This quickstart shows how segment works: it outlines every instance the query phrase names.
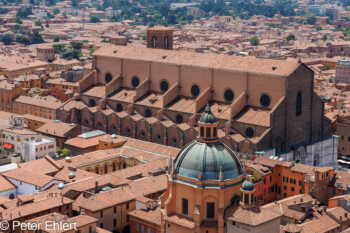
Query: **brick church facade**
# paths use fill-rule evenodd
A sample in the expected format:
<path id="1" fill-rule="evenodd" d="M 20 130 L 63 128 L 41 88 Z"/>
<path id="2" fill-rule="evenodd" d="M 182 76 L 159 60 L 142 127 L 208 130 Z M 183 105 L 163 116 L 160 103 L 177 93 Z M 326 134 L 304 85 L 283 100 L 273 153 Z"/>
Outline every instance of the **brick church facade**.
<path id="1" fill-rule="evenodd" d="M 82 124 L 83 130 L 99 129 L 112 134 L 118 134 L 143 140 L 181 148 L 198 136 L 197 122 L 206 105 L 210 105 L 213 113 L 218 121 L 218 137 L 234 151 L 267 157 L 278 156 L 284 160 L 319 166 L 332 166 L 336 165 L 337 149 L 337 138 L 332 136 L 330 122 L 324 115 L 324 104 L 320 97 L 313 91 L 313 72 L 302 63 L 220 55 L 173 51 L 169 50 L 123 46 L 105 45 L 93 54 L 92 70 L 86 72 L 79 84 L 81 94 L 67 102 L 58 112 L 58 118 L 63 121 Z"/>

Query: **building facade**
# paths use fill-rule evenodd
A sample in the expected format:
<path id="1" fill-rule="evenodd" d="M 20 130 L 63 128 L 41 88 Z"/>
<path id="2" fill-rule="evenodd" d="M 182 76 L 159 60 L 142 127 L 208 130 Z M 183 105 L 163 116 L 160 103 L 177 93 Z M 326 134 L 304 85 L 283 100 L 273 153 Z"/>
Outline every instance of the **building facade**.
<path id="1" fill-rule="evenodd" d="M 344 60 L 339 60 L 336 67 L 336 82 L 339 83 L 343 83 L 350 84 L 350 61 Z"/>

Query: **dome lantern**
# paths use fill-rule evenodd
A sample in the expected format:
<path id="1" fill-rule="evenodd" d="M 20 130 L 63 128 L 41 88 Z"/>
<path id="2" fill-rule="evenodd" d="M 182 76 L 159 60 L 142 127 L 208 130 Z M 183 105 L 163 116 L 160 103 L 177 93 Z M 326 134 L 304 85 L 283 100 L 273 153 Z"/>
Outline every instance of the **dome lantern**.
<path id="1" fill-rule="evenodd" d="M 215 117 L 212 113 L 209 104 L 205 107 L 205 111 L 201 116 L 198 122 L 198 129 L 199 135 L 198 140 L 201 141 L 218 141 L 217 131 L 218 125 L 217 121 Z"/>

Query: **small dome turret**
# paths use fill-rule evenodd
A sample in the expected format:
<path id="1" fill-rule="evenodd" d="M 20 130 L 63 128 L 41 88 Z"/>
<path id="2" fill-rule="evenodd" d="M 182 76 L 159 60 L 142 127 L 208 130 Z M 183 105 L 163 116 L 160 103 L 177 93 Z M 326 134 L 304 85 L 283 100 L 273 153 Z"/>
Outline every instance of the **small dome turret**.
<path id="1" fill-rule="evenodd" d="M 254 185 L 250 180 L 246 180 L 242 183 L 241 190 L 241 200 L 240 205 L 244 207 L 249 207 L 255 205 L 254 195 L 255 191 Z"/>
<path id="2" fill-rule="evenodd" d="M 217 124 L 217 121 L 215 117 L 212 113 L 209 105 L 208 104 L 205 108 L 205 110 L 204 114 L 202 114 L 199 120 L 199 123 L 206 124 Z"/>
<path id="3" fill-rule="evenodd" d="M 205 111 L 201 116 L 198 122 L 199 140 L 202 141 L 218 141 L 217 131 L 218 125 L 217 121 L 215 117 L 212 113 L 209 105 L 208 104 L 205 108 Z"/>
<path id="4" fill-rule="evenodd" d="M 242 190 L 249 191 L 254 191 L 255 187 L 254 189 L 254 184 L 250 181 L 249 180 L 245 180 L 242 184 Z"/>

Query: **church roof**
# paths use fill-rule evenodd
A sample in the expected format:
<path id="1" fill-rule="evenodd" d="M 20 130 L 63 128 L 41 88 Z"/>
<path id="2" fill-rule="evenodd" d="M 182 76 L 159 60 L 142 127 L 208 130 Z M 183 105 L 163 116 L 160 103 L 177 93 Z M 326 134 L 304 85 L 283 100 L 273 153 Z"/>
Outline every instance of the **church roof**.
<path id="1" fill-rule="evenodd" d="M 158 62 L 186 66 L 193 66 L 202 67 L 207 69 L 212 68 L 239 72 L 262 74 L 268 74 L 272 76 L 286 77 L 292 74 L 301 64 L 296 61 L 285 61 L 279 60 L 261 59 L 253 57 L 243 57 L 213 54 L 203 54 L 190 52 L 154 49 L 137 47 L 109 45 L 105 44 L 92 55 L 95 56 L 102 56 L 113 57 L 121 59 Z"/>

